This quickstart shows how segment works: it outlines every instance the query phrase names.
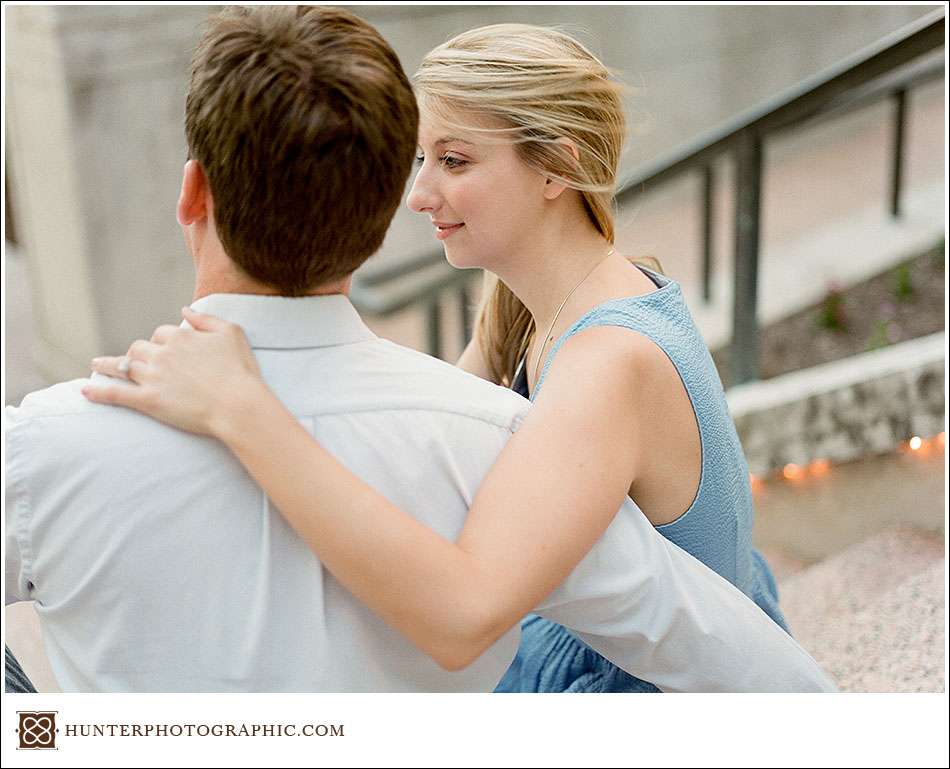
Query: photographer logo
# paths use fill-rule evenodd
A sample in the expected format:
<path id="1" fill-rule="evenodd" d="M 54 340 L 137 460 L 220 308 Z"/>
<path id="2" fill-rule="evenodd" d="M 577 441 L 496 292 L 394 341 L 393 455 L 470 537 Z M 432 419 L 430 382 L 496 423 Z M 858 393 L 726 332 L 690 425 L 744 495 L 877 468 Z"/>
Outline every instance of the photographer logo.
<path id="1" fill-rule="evenodd" d="M 30 750 L 41 749 L 55 749 L 56 723 L 55 724 L 56 711 L 50 712 L 37 712 L 17 711 L 19 715 L 19 727 L 17 731 L 19 736 L 19 742 L 18 749 Z"/>

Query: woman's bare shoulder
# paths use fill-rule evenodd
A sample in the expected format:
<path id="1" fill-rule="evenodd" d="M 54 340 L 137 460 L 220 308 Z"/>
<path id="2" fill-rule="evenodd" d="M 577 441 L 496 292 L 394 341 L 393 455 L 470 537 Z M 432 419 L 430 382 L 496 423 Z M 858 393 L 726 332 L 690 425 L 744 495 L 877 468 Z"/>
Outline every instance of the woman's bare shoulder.
<path id="1" fill-rule="evenodd" d="M 645 376 L 664 372 L 669 364 L 666 353 L 648 336 L 627 327 L 612 325 L 596 325 L 577 331 L 563 343 L 552 360 L 544 387 L 552 376 L 582 376 L 585 372 L 608 389 L 634 384 Z"/>

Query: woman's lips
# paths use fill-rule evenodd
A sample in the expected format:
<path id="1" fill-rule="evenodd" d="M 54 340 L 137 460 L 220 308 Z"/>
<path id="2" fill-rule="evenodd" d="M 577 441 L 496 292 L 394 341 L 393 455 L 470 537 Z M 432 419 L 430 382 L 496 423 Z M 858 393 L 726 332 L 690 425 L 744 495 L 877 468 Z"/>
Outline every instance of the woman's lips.
<path id="1" fill-rule="evenodd" d="M 463 227 L 465 223 L 461 223 L 453 225 L 443 226 L 436 225 L 436 238 L 440 240 L 444 240 Z"/>

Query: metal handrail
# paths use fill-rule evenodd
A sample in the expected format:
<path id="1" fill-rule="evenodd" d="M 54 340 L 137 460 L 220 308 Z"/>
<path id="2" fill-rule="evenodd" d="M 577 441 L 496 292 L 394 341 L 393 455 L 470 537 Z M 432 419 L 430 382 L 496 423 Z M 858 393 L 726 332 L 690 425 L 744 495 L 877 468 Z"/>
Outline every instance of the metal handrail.
<path id="1" fill-rule="evenodd" d="M 615 199 L 619 206 L 672 177 L 698 170 L 702 172 L 703 296 L 708 302 L 711 294 L 714 161 L 724 154 L 731 153 L 736 162 L 735 273 L 731 367 L 731 382 L 736 384 L 757 378 L 759 366 L 758 329 L 756 315 L 763 146 L 766 139 L 819 118 L 829 118 L 888 97 L 895 101 L 892 153 L 890 211 L 895 218 L 900 215 L 906 91 L 945 74 L 943 62 L 921 58 L 944 46 L 945 12 L 938 8 L 848 57 L 633 171 L 619 186 Z M 481 271 L 455 269 L 446 263 L 441 249 L 432 249 L 402 262 L 357 274 L 351 296 L 360 310 L 384 316 L 418 303 L 427 305 L 429 318 L 429 353 L 439 355 L 441 342 L 439 303 L 443 291 L 455 287 L 461 298 L 463 345 L 469 339 L 471 318 L 467 304 L 468 285 Z"/>
<path id="2" fill-rule="evenodd" d="M 739 135 L 750 132 L 761 135 L 786 128 L 820 114 L 823 107 L 837 106 L 836 100 L 846 93 L 890 72 L 900 66 L 943 45 L 944 41 L 944 12 L 937 9 L 837 63 L 728 120 L 697 138 L 650 162 L 644 164 L 623 181 L 616 196 L 618 204 L 639 192 L 639 187 L 650 182 L 657 182 L 699 165 L 708 158 L 728 150 Z"/>

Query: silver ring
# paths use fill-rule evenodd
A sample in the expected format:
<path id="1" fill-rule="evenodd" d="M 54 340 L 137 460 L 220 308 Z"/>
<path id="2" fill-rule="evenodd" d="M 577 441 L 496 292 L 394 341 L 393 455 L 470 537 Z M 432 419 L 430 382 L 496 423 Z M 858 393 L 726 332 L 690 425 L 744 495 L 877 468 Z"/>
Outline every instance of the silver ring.
<path id="1" fill-rule="evenodd" d="M 130 370 L 131 360 L 128 356 L 122 356 L 119 360 L 117 364 L 117 371 L 123 374 L 128 374 L 129 370 Z"/>

